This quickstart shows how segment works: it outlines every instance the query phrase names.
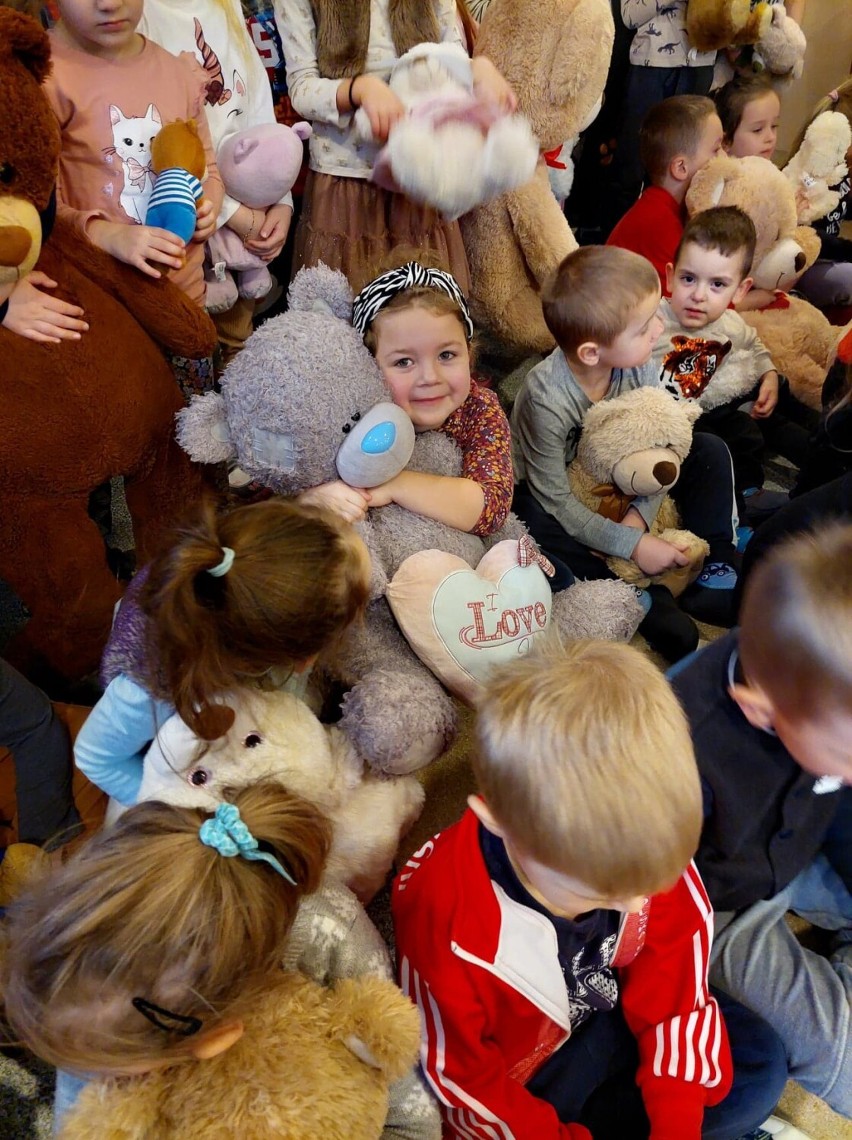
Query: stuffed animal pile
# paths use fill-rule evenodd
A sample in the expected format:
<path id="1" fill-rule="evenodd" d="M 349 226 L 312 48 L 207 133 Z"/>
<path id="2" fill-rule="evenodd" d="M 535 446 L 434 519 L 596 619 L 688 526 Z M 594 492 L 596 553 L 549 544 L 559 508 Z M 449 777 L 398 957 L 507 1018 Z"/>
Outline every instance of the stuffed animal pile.
<path id="1" fill-rule="evenodd" d="M 411 436 L 403 437 L 407 416 L 388 402 L 389 393 L 377 364 L 350 323 L 352 295 L 344 275 L 321 266 L 301 271 L 290 288 L 288 312 L 263 324 L 224 373 L 221 393 L 196 399 L 179 417 L 179 439 L 194 458 L 205 462 L 234 458 L 246 473 L 278 492 L 292 495 L 339 477 L 342 462 L 354 486 L 376 486 L 408 465 L 412 469 L 447 475 L 459 475 L 462 455 L 451 437 L 436 431 L 419 433 L 411 452 Z M 504 528 L 487 541 L 393 505 L 370 511 L 362 532 L 373 559 L 372 599 L 365 620 L 352 626 L 339 646 L 321 663 L 331 678 L 347 686 L 340 725 L 359 755 L 379 772 L 407 773 L 434 760 L 453 739 L 457 710 L 443 686 L 408 646 L 387 605 L 388 584 L 408 557 L 426 550 L 457 556 L 466 567 L 476 567 L 489 547 L 512 538 L 520 565 L 518 542 L 526 532 L 511 515 Z M 642 616 L 634 596 L 625 586 L 611 583 L 583 583 L 553 597 L 549 616 L 566 635 L 629 639 Z M 506 618 L 512 629 L 523 617 Z M 492 637 L 485 645 L 501 648 Z M 469 600 L 474 607 L 480 592 Z"/>
<path id="2" fill-rule="evenodd" d="M 809 124 L 799 149 L 782 170 L 793 186 L 796 195 L 798 220 L 800 224 L 808 224 L 826 216 L 837 207 L 841 196 L 838 186 L 848 173 L 846 155 L 852 145 L 852 126 L 845 114 L 826 110 Z"/>

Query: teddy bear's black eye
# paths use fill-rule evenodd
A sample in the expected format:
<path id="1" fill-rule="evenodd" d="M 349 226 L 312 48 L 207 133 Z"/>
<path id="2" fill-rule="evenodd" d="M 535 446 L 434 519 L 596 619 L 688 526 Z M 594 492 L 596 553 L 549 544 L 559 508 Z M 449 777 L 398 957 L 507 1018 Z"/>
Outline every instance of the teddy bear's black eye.
<path id="1" fill-rule="evenodd" d="M 243 743 L 245 748 L 254 748 L 258 746 L 262 743 L 262 738 L 260 734 L 256 732 L 252 732 L 246 736 Z"/>
<path id="2" fill-rule="evenodd" d="M 14 166 L 8 162 L 2 162 L 0 165 L 0 183 L 7 185 L 11 184 L 15 179 L 17 172 Z"/>
<path id="3" fill-rule="evenodd" d="M 343 425 L 341 430 L 344 434 L 348 434 L 351 430 L 352 425 L 349 422 Z"/>
<path id="4" fill-rule="evenodd" d="M 196 767 L 188 774 L 188 781 L 192 786 L 199 787 L 205 786 L 209 781 L 211 777 L 211 773 L 209 769 L 202 767 Z"/>
<path id="5" fill-rule="evenodd" d="M 360 420 L 361 416 L 361 412 L 355 411 L 351 418 L 352 422 L 356 423 Z"/>

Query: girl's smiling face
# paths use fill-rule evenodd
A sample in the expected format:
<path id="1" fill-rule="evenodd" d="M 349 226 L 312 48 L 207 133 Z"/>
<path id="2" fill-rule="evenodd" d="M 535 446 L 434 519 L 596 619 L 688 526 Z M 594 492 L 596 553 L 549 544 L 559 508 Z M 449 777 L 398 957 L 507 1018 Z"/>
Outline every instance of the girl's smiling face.
<path id="1" fill-rule="evenodd" d="M 780 101 L 775 91 L 769 91 L 750 101 L 744 106 L 739 124 L 734 133 L 730 144 L 726 148 L 733 157 L 756 156 L 771 159 L 776 147 L 778 122 L 780 117 Z"/>
<path id="2" fill-rule="evenodd" d="M 376 338 L 375 358 L 390 389 L 394 403 L 405 411 L 418 431 L 440 428 L 452 413 L 464 403 L 471 391 L 470 358 L 468 344 L 461 318 L 453 313 L 438 314 L 417 304 L 406 308 L 378 313 L 373 324 Z"/>

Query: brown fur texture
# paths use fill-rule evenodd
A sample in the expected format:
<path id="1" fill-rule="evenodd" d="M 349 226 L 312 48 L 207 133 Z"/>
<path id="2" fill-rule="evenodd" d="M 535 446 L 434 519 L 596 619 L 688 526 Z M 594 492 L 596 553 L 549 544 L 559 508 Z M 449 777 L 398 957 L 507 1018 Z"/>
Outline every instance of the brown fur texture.
<path id="1" fill-rule="evenodd" d="M 629 466 L 636 473 L 650 478 L 656 462 L 675 464 L 677 471 L 691 449 L 693 421 L 702 411 L 696 404 L 676 401 L 660 388 L 642 387 L 610 400 L 599 401 L 586 413 L 576 455 L 568 469 L 568 479 L 574 496 L 591 510 L 602 514 L 613 495 L 602 493 L 603 488 L 614 483 L 619 488 L 617 468 Z M 664 585 L 677 597 L 699 573 L 710 548 L 705 541 L 688 531 L 680 530 L 676 506 L 667 494 L 662 501 L 650 533 L 673 543 L 686 544 L 690 561 L 688 565 L 650 578 L 632 561 L 611 556 L 606 559 L 608 567 L 623 580 L 640 587 L 655 583 Z M 622 486 L 620 490 L 629 491 L 630 486 Z"/>
<path id="2" fill-rule="evenodd" d="M 713 206 L 740 206 L 753 220 L 757 238 L 752 274 L 756 288 L 788 291 L 819 256 L 820 239 L 811 227 L 797 225 L 795 190 L 779 169 L 766 159 L 755 157 L 739 159 L 720 154 L 694 176 L 685 200 L 690 215 Z M 798 297 L 787 297 L 784 306 L 742 312 L 743 319 L 754 328 L 770 353 L 777 371 L 788 378 L 793 395 L 810 407 L 820 409 L 823 382 L 835 358 L 838 342 L 852 327 L 836 328 L 816 307 Z"/>
<path id="3" fill-rule="evenodd" d="M 518 110 L 527 117 L 543 151 L 552 150 L 579 133 L 603 91 L 615 31 L 608 0 L 493 0 L 486 12 L 477 41 L 476 54 L 488 57 L 512 85 L 518 97 Z M 518 190 L 506 194 L 462 217 L 461 227 L 470 266 L 472 307 L 475 320 L 516 355 L 552 350 L 554 341 L 544 322 L 540 299 L 541 286 L 565 256 L 578 246 L 550 187 L 544 163 L 540 163 L 532 180 Z"/>
<path id="4" fill-rule="evenodd" d="M 762 38 L 771 20 L 770 4 L 758 3 L 752 8 L 750 0 L 689 0 L 686 21 L 687 34 L 692 45 L 702 52 L 722 49 L 726 47 L 753 44 Z"/>
<path id="5" fill-rule="evenodd" d="M 203 1062 L 191 1061 L 139 1077 L 94 1081 L 84 1089 L 60 1132 L 60 1140 L 91 1140 L 94 1120 L 98 1122 L 97 1135 L 112 1140 L 230 1140 L 304 1140 L 308 1136 L 331 1140 L 377 1140 L 382 1136 L 387 1112 L 389 1083 L 405 1075 L 416 1060 L 421 1035 L 416 1007 L 390 982 L 372 977 L 345 979 L 329 990 L 297 974 L 282 974 L 280 982 L 265 992 L 255 1011 L 245 1017 L 245 1033 L 229 1050 Z M 358 1059 L 358 1046 L 374 1063 Z"/>
<path id="6" fill-rule="evenodd" d="M 204 177 L 206 166 L 206 158 L 195 120 L 178 120 L 162 127 L 153 140 L 151 146 L 151 164 L 155 174 L 174 167 L 185 169 L 201 181 Z"/>
<path id="7" fill-rule="evenodd" d="M 96 669 L 120 590 L 107 565 L 103 541 L 87 510 L 89 492 L 113 476 L 124 475 L 140 561 L 149 556 L 162 531 L 201 490 L 201 478 L 174 440 L 174 414 L 184 402 L 162 350 L 190 357 L 208 356 L 215 343 L 215 330 L 207 316 L 166 280 L 152 280 L 98 250 L 68 226 L 58 223 L 36 266 L 59 284 L 51 294 L 82 307 L 90 327 L 80 340 L 42 345 L 0 327 L 0 421 L 3 425 L 0 472 L 3 489 L 0 572 L 32 612 L 32 618 L 9 648 L 9 656 L 25 670 L 77 677 Z M 6 49 L 23 33 L 48 51 L 47 37 L 34 21 L 0 7 L 0 92 L 7 110 L 0 122 L 0 155 L 23 174 L 11 187 L 0 187 L 0 205 L 9 191 L 40 203 L 56 179 L 59 140 L 54 119 L 38 83 L 45 70 L 41 53 L 34 73 L 23 58 Z"/>
<path id="8" fill-rule="evenodd" d="M 365 68 L 370 28 L 370 0 L 311 0 L 316 28 L 316 44 L 318 68 L 321 77 L 340 78 L 361 74 Z M 440 42 L 440 31 L 434 7 L 429 3 L 412 0 L 389 0 L 389 15 L 393 42 L 398 57 L 422 42 Z"/>

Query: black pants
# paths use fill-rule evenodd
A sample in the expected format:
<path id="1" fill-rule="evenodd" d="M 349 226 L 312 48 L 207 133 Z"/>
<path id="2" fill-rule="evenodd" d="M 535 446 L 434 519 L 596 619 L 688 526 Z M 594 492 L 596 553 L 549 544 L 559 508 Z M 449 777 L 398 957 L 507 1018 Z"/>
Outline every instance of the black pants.
<path id="1" fill-rule="evenodd" d="M 715 435 L 724 441 L 730 452 L 732 460 L 737 501 L 741 502 L 743 492 L 748 489 L 762 487 L 764 482 L 764 439 L 759 425 L 748 413 L 731 404 L 726 404 L 704 412 L 696 422 L 694 430 Z"/>
<path id="2" fill-rule="evenodd" d="M 65 725 L 57 718 L 47 696 L 0 658 L 0 743 L 12 752 L 15 769 L 19 840 L 50 848 L 66 843 L 83 829 L 72 796 L 72 771 L 70 743 Z"/>
<path id="3" fill-rule="evenodd" d="M 710 561 L 735 562 L 733 477 L 730 453 L 722 440 L 708 433 L 695 433 L 692 448 L 682 466 L 679 480 L 671 492 L 680 512 L 683 526 L 706 540 L 710 547 Z M 589 548 L 569 535 L 557 520 L 538 503 L 524 481 L 516 486 L 512 509 L 525 523 L 538 544 L 547 556 L 565 566 L 579 579 L 614 578 L 603 559 L 594 554 Z"/>
<path id="4" fill-rule="evenodd" d="M 596 1140 L 647 1140 L 649 1125 L 636 1079 L 639 1052 L 619 1007 L 609 1013 L 596 1013 L 549 1059 L 525 1086 L 533 1095 L 553 1105 L 561 1122 L 585 1124 Z M 787 1080 L 786 1052 L 780 1039 L 767 1023 L 721 991 L 714 991 L 728 1030 L 734 1066 L 733 1087 L 721 1103 L 704 1111 L 703 1140 L 735 1140 L 762 1123 L 773 1111 Z"/>

